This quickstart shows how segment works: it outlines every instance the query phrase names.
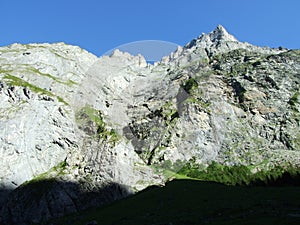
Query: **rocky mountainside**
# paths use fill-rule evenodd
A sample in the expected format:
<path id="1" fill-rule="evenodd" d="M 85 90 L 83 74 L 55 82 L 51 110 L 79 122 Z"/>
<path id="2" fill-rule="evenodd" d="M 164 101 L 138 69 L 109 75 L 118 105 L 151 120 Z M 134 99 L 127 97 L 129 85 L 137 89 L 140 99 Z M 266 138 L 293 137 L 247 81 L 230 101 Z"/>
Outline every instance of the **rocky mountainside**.
<path id="1" fill-rule="evenodd" d="M 167 171 L 174 173 L 187 163 L 191 162 L 204 168 L 214 161 L 225 166 L 246 165 L 254 173 L 261 170 L 268 170 L 277 165 L 300 167 L 300 116 L 299 93 L 300 71 L 300 50 L 263 48 L 240 42 L 219 25 L 212 33 L 202 35 L 153 65 L 147 64 L 142 55 L 134 56 L 117 50 L 110 56 L 97 57 L 79 48 L 61 43 L 49 44 L 12 45 L 0 48 L 0 163 L 0 206 L 1 213 L 0 224 L 25 224 L 36 223 L 110 202 L 134 193 L 154 184 L 164 184 L 169 177 Z"/>

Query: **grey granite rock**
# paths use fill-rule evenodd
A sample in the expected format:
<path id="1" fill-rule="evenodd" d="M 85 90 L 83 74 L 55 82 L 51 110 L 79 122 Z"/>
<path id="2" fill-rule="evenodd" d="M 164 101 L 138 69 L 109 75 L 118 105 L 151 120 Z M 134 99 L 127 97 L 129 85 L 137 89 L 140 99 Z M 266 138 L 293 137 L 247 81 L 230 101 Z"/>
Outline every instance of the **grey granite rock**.
<path id="1" fill-rule="evenodd" d="M 61 43 L 51 44 L 12 45 L 0 49 L 0 166 L 0 204 L 2 208 L 2 220 L 9 224 L 16 224 L 37 222 L 113 201 L 141 190 L 151 185 L 163 185 L 167 178 L 161 169 L 167 165 L 182 165 L 190 160 L 205 166 L 214 161 L 227 165 L 251 165 L 254 171 L 289 164 L 299 167 L 300 161 L 299 97 L 300 51 L 296 50 L 263 48 L 240 42 L 219 25 L 212 33 L 202 35 L 153 65 L 147 64 L 142 56 L 132 56 L 117 50 L 110 56 L 96 57 L 79 48 Z"/>

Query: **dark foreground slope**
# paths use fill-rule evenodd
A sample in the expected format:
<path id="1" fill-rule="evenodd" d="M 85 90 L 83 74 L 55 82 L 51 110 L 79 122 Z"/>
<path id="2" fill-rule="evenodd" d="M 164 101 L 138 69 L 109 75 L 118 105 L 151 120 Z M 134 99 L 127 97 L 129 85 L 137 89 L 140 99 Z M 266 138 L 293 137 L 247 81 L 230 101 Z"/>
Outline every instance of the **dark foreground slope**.
<path id="1" fill-rule="evenodd" d="M 95 224 L 117 224 L 131 225 L 139 224 L 166 225 L 212 224 L 300 224 L 300 186 L 228 186 L 217 183 L 192 180 L 176 180 L 171 182 L 167 183 L 165 187 L 151 187 L 144 191 L 138 194 L 105 207 L 70 216 L 61 220 L 52 222 L 52 224 L 72 224 L 76 225 Z"/>

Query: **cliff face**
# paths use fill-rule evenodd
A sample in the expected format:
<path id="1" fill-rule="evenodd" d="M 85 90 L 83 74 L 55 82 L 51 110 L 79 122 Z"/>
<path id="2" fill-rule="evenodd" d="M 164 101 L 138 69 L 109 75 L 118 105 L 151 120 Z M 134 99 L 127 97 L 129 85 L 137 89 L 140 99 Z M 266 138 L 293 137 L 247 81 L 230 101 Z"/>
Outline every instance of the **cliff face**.
<path id="1" fill-rule="evenodd" d="M 300 66 L 300 51 L 296 50 L 263 48 L 240 42 L 226 31 L 222 26 L 218 26 L 212 33 L 202 35 L 154 65 L 149 65 L 142 56 L 133 56 L 116 50 L 111 57 L 106 56 L 98 58 L 80 48 L 63 44 L 48 44 L 16 45 L 0 48 L 0 166 L 0 199 L 2 207 L 2 218 L 12 224 L 36 222 L 112 201 L 143 189 L 151 184 L 163 184 L 167 179 L 160 168 L 170 165 L 182 165 L 190 160 L 204 166 L 214 161 L 226 165 L 248 165 L 255 171 L 288 164 L 299 166 L 300 161 L 299 98 Z"/>
<path id="2" fill-rule="evenodd" d="M 48 170 L 66 158 L 68 152 L 78 148 L 78 141 L 75 130 L 76 126 L 74 119 L 73 113 L 67 102 L 73 98 L 72 94 L 83 78 L 86 70 L 91 66 L 97 58 L 77 47 L 69 46 L 64 44 L 44 45 L 32 44 L 34 45 L 22 45 L 16 44 L 0 49 L 0 99 L 1 103 L 0 116 L 0 150 L 0 160 L 1 165 L 0 178 L 0 187 L 9 189 L 13 189 L 35 176 Z"/>

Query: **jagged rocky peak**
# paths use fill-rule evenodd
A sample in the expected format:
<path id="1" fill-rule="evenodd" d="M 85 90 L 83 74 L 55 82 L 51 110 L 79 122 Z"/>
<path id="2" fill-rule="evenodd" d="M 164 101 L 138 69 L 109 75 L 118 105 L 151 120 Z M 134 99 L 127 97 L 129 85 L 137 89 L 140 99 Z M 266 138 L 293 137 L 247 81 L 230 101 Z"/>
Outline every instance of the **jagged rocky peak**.
<path id="1" fill-rule="evenodd" d="M 225 28 L 221 25 L 218 25 L 213 31 L 207 34 L 203 33 L 199 37 L 194 39 L 185 46 L 185 48 L 191 48 L 195 46 L 199 46 L 210 45 L 214 43 L 221 42 L 238 42 L 238 41 L 233 35 L 229 34 Z"/>
<path id="2" fill-rule="evenodd" d="M 207 60 L 213 56 L 216 55 L 232 51 L 238 49 L 245 49 L 248 51 L 254 52 L 255 51 L 264 54 L 278 53 L 282 51 L 278 49 L 272 49 L 268 47 L 260 47 L 250 44 L 246 42 L 241 42 L 237 40 L 234 36 L 227 32 L 227 31 L 222 25 L 218 25 L 213 31 L 207 34 L 204 33 L 191 41 L 184 46 L 179 48 L 168 56 L 164 57 L 160 62 L 164 64 L 168 64 L 171 66 L 183 66 L 195 61 L 202 60 Z"/>
<path id="3" fill-rule="evenodd" d="M 237 40 L 233 35 L 229 34 L 225 28 L 221 25 L 218 25 L 213 31 L 207 34 L 203 33 L 198 37 L 194 39 L 182 47 L 179 47 L 176 51 L 165 57 L 160 61 L 165 64 L 170 64 L 174 65 L 181 66 L 196 60 L 202 59 L 206 59 L 212 55 L 232 50 L 239 48 L 246 48 L 252 45 L 243 43 L 242 43 Z"/>
<path id="4" fill-rule="evenodd" d="M 146 59 L 145 59 L 143 55 L 139 54 L 135 56 L 136 55 L 131 55 L 130 53 L 121 51 L 122 50 L 116 49 L 115 49 L 109 57 L 111 59 L 116 59 L 117 61 L 121 61 L 124 63 L 134 65 L 141 67 L 146 67 L 147 65 Z"/>
<path id="5" fill-rule="evenodd" d="M 218 25 L 216 29 L 212 32 L 207 35 L 210 37 L 211 41 L 228 41 L 226 42 L 233 41 L 238 41 L 233 35 L 229 34 L 225 28 L 221 25 Z"/>

